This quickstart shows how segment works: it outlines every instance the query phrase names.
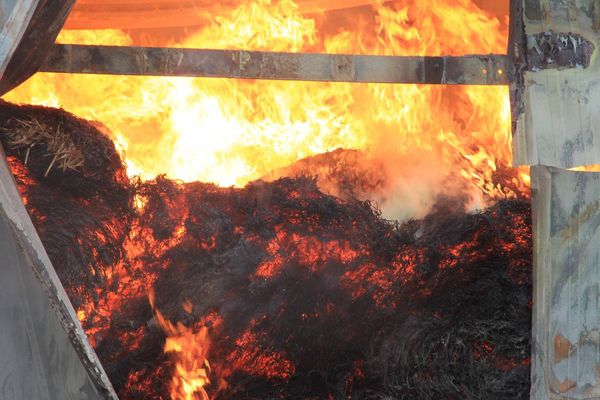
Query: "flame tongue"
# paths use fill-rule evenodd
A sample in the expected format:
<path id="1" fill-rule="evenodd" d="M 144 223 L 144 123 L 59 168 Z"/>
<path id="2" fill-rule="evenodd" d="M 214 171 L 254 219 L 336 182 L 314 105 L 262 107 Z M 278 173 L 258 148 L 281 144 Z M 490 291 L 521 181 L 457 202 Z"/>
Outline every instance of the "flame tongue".
<path id="1" fill-rule="evenodd" d="M 165 318 L 155 307 L 154 293 L 150 291 L 149 299 L 155 314 L 155 318 L 159 325 L 167 336 L 164 347 L 164 353 L 172 353 L 175 360 L 175 370 L 173 374 L 170 395 L 172 400 L 210 400 L 204 386 L 211 384 L 208 375 L 210 371 L 210 365 L 207 358 L 208 351 L 210 347 L 210 340 L 208 336 L 208 328 L 202 325 L 195 331 L 180 322 L 174 324 Z M 189 311 L 190 303 L 185 303 L 184 308 Z"/>

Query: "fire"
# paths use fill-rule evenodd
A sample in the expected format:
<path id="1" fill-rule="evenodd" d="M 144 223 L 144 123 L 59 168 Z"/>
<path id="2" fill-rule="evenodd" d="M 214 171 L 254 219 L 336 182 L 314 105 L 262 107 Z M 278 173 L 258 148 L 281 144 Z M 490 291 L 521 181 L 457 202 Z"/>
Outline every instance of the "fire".
<path id="1" fill-rule="evenodd" d="M 451 187 L 468 192 L 472 204 L 482 206 L 489 200 L 518 197 L 529 186 L 529 175 L 523 171 L 502 182 L 496 176 L 511 167 L 511 129 L 509 96 L 507 87 L 444 87 L 440 86 L 256 81 L 209 79 L 68 75 L 40 73 L 6 96 L 5 100 L 65 108 L 80 117 L 102 123 L 124 157 L 130 175 L 149 180 L 160 174 L 187 182 L 198 181 L 241 187 L 301 159 L 344 148 L 365 153 L 363 164 L 383 178 L 381 198 L 391 203 L 387 216 L 395 216 L 394 203 L 415 212 L 407 203 L 414 201 L 417 208 Z M 226 9 L 210 24 L 180 39 L 141 35 L 116 30 L 62 31 L 58 41 L 65 43 L 162 46 L 392 55 L 461 55 L 479 53 L 505 53 L 507 45 L 506 25 L 477 7 L 471 0 L 421 0 L 373 1 L 373 5 L 349 10 L 340 21 L 327 12 L 304 13 L 293 0 L 261 0 Z M 170 393 L 172 399 L 209 399 L 205 387 L 210 384 L 207 355 L 210 345 L 207 327 L 199 324 L 190 327 L 169 321 L 155 308 L 151 297 L 155 319 L 168 337 L 163 350 L 174 355 L 175 368 Z M 116 281 L 119 295 L 102 296 L 95 315 L 90 304 L 84 304 L 76 313 L 80 320 L 91 318 L 89 326 L 103 325 L 92 318 L 107 319 L 114 310 L 122 309 L 126 293 L 143 294 L 155 281 L 149 272 L 144 281 L 135 281 L 130 272 L 146 270 L 139 254 L 163 254 L 186 238 L 186 215 L 175 215 L 179 222 L 169 240 L 152 242 L 153 233 L 134 226 L 125 248 L 130 265 L 119 265 L 108 278 Z M 268 242 L 268 256 L 253 275 L 257 279 L 277 278 L 285 262 L 277 255 L 284 250 L 316 273 L 324 258 L 344 264 L 356 261 L 365 250 L 352 248 L 346 241 L 316 239 L 276 228 L 276 235 Z M 423 254 L 411 251 L 392 261 L 389 271 L 373 272 L 378 266 L 365 262 L 361 268 L 342 277 L 349 286 L 371 283 L 383 292 L 374 295 L 378 303 L 385 304 L 387 291 L 402 273 L 410 274 Z M 266 375 L 283 379 L 295 371 L 286 354 L 273 352 L 257 357 L 248 350 L 235 355 L 240 369 L 262 369 Z M 472 254 L 468 245 L 447 250 L 448 261 L 439 265 L 450 271 L 464 254 Z M 148 205 L 147 198 L 138 195 L 135 199 L 136 212 L 143 214 Z M 215 236 L 197 246 L 204 252 L 218 247 Z M 260 338 L 250 332 L 239 338 L 241 344 L 255 342 Z M 351 293 L 357 298 L 368 291 L 361 287 Z M 184 308 L 189 314 L 194 305 L 185 302 Z M 96 328 L 87 329 L 93 342 Z M 179 211 L 178 199 L 169 199 Z"/>
<path id="2" fill-rule="evenodd" d="M 168 335 L 164 347 L 164 353 L 174 353 L 176 359 L 175 370 L 172 380 L 170 394 L 172 400 L 210 400 L 204 387 L 210 384 L 209 376 L 210 366 L 207 357 L 208 350 L 210 346 L 210 340 L 208 336 L 208 327 L 200 326 L 197 332 L 181 323 L 174 324 L 165 318 L 155 307 L 154 296 L 151 291 L 149 298 L 155 314 L 155 319 L 163 330 Z M 183 306 L 186 311 L 190 310 L 191 304 L 186 302 Z"/>
<path id="3" fill-rule="evenodd" d="M 470 398 L 525 397 L 530 385 L 528 362 L 530 355 L 532 232 L 530 205 L 526 197 L 501 201 L 475 214 L 460 209 L 466 198 L 441 198 L 426 217 L 401 223 L 382 219 L 379 211 L 369 203 L 324 194 L 310 177 L 251 182 L 243 188 L 224 188 L 203 182 L 181 183 L 160 177 L 152 181 L 130 181 L 112 143 L 91 124 L 61 110 L 0 103 L 2 131 L 17 131 L 24 116 L 65 129 L 65 140 L 81 150 L 86 168 L 75 170 L 54 168 L 44 177 L 52 158 L 43 140 L 28 152 L 3 140 L 11 167 L 32 219 L 120 398 L 203 398 L 202 389 L 215 399 L 328 398 Z M 160 313 L 148 301 L 148 292 L 156 292 Z"/>
<path id="4" fill-rule="evenodd" d="M 125 157 L 129 173 L 148 179 L 160 174 L 185 181 L 199 180 L 225 186 L 240 186 L 303 158 L 341 148 L 359 150 L 382 163 L 382 174 L 388 176 L 382 198 L 397 197 L 398 187 L 407 185 L 406 180 L 395 177 L 399 170 L 430 187 L 442 187 L 446 180 L 453 179 L 472 196 L 473 203 L 483 205 L 485 198 L 508 198 L 527 186 L 525 173 L 508 187 L 495 184 L 492 177 L 498 170 L 510 166 L 511 157 L 510 111 L 507 87 L 443 87 L 407 85 L 321 83 L 173 78 L 40 74 L 6 96 L 6 100 L 63 107 L 81 117 L 99 121 L 106 126 Z M 175 46 L 205 48 L 239 48 L 255 50 L 402 55 L 458 55 L 478 53 L 505 53 L 507 38 L 506 26 L 468 0 L 400 0 L 392 2 L 373 1 L 372 5 L 347 11 L 343 18 L 323 12 L 304 13 L 292 0 L 262 0 L 224 9 L 211 24 L 178 40 L 167 37 L 131 35 L 117 30 L 63 31 L 58 40 L 63 43 Z"/>

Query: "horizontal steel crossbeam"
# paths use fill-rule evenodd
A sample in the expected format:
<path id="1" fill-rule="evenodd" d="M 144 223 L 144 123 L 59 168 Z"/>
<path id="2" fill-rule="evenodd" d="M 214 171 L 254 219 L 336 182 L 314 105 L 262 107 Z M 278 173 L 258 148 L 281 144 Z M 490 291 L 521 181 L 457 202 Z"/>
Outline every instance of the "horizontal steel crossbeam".
<path id="1" fill-rule="evenodd" d="M 507 55 L 473 55 L 456 57 L 348 55 L 304 53 L 262 52 L 258 51 L 106 46 L 88 45 L 71 45 L 55 44 L 39 71 L 45 72 L 129 75 L 228 78 L 311 81 L 428 84 L 505 85 L 509 83 L 508 73 L 510 65 Z"/>

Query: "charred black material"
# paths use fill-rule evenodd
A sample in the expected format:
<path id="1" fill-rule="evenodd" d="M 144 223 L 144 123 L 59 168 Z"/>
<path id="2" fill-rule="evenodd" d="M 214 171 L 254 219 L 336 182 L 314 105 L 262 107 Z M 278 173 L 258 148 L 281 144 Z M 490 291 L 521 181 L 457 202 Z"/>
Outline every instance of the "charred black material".
<path id="1" fill-rule="evenodd" d="M 595 48 L 593 43 L 581 35 L 573 33 L 554 32 L 550 31 L 528 36 L 529 58 L 528 62 L 530 70 L 534 71 L 546 69 L 587 68 L 591 62 L 591 58 Z"/>
<path id="2" fill-rule="evenodd" d="M 209 327 L 212 346 L 208 357 L 213 366 L 210 396 L 219 399 L 527 399 L 529 387 L 531 272 L 532 254 L 530 209 L 527 199 L 500 202 L 481 213 L 467 214 L 458 199 L 441 199 L 428 217 L 400 225 L 386 220 L 367 202 L 344 200 L 321 193 L 312 179 L 303 178 L 251 183 L 241 190 L 200 183 L 181 184 L 162 178 L 134 185 L 122 182 L 122 197 L 101 188 L 113 181 L 84 180 L 75 186 L 57 169 L 54 176 L 44 177 L 45 164 L 38 170 L 33 163 L 23 167 L 23 154 L 16 152 L 13 165 L 40 234 L 58 268 L 64 261 L 64 254 L 104 252 L 106 247 L 116 250 L 99 265 L 110 270 L 120 263 L 144 266 L 132 272 L 138 280 L 154 276 L 152 288 L 156 294 L 156 307 L 170 320 L 194 327 L 200 322 Z M 146 295 L 130 295 L 110 317 L 109 329 L 94 336 L 97 352 L 122 399 L 166 399 L 174 362 L 161 351 L 165 336 L 155 322 Z M 87 256 L 70 260 L 71 269 L 57 269 L 70 293 L 78 297 L 95 288 L 111 291 L 112 280 L 96 281 L 93 263 Z M 123 260 L 122 233 L 130 227 L 143 230 L 148 236 L 133 240 L 142 250 L 131 259 Z M 74 119 L 64 112 L 25 107 L 28 112 Z M 146 206 L 136 213 L 129 199 L 133 192 L 146 200 Z M 98 132 L 95 148 L 113 151 Z M 96 234 L 112 230 L 119 233 L 100 240 Z M 113 166 L 115 177 L 123 171 L 120 163 L 105 163 Z M 140 340 L 133 346 L 127 337 L 138 332 Z M 228 383 L 226 389 L 216 389 L 220 377 Z M 70 275 L 79 261 L 79 276 L 73 280 Z M 186 311 L 180 306 L 187 300 L 194 306 Z M 91 186 L 81 195 L 78 185 Z M 121 219 L 123 225 L 110 225 Z M 6 115 L 0 125 L 8 123 Z"/>

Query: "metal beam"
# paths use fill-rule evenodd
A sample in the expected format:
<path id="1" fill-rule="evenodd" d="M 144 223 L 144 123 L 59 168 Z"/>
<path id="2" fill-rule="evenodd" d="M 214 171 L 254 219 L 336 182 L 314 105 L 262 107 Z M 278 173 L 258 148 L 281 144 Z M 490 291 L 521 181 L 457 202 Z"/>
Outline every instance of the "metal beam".
<path id="1" fill-rule="evenodd" d="M 430 84 L 506 85 L 509 81 L 507 73 L 511 70 L 507 55 L 476 55 L 457 57 L 388 56 L 266 52 L 237 50 L 224 50 L 78 45 L 62 45 L 56 44 L 39 71 L 46 72 L 98 74 L 228 78 L 313 81 Z"/>

